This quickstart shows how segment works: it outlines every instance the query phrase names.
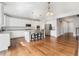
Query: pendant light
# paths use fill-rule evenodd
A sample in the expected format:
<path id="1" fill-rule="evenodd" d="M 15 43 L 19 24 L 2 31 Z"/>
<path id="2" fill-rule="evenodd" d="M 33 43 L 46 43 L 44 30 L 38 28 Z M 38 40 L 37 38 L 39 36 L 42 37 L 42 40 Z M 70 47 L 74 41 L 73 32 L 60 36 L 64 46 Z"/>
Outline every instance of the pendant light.
<path id="1" fill-rule="evenodd" d="M 52 10 L 51 12 L 50 2 L 48 2 L 48 10 L 46 15 L 48 16 L 52 16 L 53 14 Z"/>

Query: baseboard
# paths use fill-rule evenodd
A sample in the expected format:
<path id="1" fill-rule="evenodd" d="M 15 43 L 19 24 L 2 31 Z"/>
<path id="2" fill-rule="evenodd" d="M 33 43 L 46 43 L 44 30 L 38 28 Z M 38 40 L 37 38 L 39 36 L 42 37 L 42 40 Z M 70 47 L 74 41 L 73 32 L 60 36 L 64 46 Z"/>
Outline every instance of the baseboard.
<path id="1" fill-rule="evenodd" d="M 70 32 L 69 33 L 65 33 L 61 35 L 57 36 L 57 38 L 63 37 L 64 35 L 68 36 L 67 35 L 73 36 L 75 38 L 77 37 L 72 34 L 74 33 Z"/>
<path id="2" fill-rule="evenodd" d="M 14 37 L 16 38 L 11 38 L 11 40 L 14 39 L 18 39 L 23 38 L 25 37 Z"/>
<path id="3" fill-rule="evenodd" d="M 51 36 L 49 35 L 44 35 L 47 36 Z"/>

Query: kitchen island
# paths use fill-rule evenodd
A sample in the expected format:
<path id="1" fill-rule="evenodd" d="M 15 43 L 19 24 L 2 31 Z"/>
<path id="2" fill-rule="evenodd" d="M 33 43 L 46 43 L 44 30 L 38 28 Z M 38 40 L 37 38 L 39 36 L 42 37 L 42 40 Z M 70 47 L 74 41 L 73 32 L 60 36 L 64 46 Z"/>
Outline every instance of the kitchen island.
<path id="1" fill-rule="evenodd" d="M 25 40 L 28 42 L 30 42 L 32 38 L 31 36 L 35 33 L 36 33 L 38 32 L 35 30 L 31 30 L 29 31 L 25 31 Z M 37 33 L 41 33 L 43 34 L 43 38 L 45 38 L 45 32 L 41 30 Z"/>

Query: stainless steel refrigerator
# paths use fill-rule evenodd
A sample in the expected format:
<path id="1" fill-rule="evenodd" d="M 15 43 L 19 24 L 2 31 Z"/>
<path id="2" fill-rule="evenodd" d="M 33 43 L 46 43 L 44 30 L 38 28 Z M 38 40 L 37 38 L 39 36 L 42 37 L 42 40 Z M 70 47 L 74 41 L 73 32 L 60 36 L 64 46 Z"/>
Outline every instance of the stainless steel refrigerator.
<path id="1" fill-rule="evenodd" d="M 45 24 L 45 35 L 46 35 L 50 36 L 50 32 L 52 29 L 52 25 L 50 24 Z"/>

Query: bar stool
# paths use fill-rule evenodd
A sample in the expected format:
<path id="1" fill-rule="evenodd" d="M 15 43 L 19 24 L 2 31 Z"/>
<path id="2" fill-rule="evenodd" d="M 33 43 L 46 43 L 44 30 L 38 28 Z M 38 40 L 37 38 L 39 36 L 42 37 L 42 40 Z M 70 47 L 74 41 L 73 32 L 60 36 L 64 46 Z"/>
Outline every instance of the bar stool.
<path id="1" fill-rule="evenodd" d="M 34 36 L 34 32 L 32 35 L 31 33 L 31 41 L 34 41 L 35 40 Z"/>
<path id="2" fill-rule="evenodd" d="M 41 37 L 42 40 L 44 38 L 44 34 L 42 33 L 40 33 Z"/>
<path id="3" fill-rule="evenodd" d="M 37 40 L 38 40 L 38 33 L 34 33 L 34 39 Z"/>
<path id="4" fill-rule="evenodd" d="M 42 38 L 41 37 L 40 31 L 37 35 L 38 36 L 38 40 Z"/>

